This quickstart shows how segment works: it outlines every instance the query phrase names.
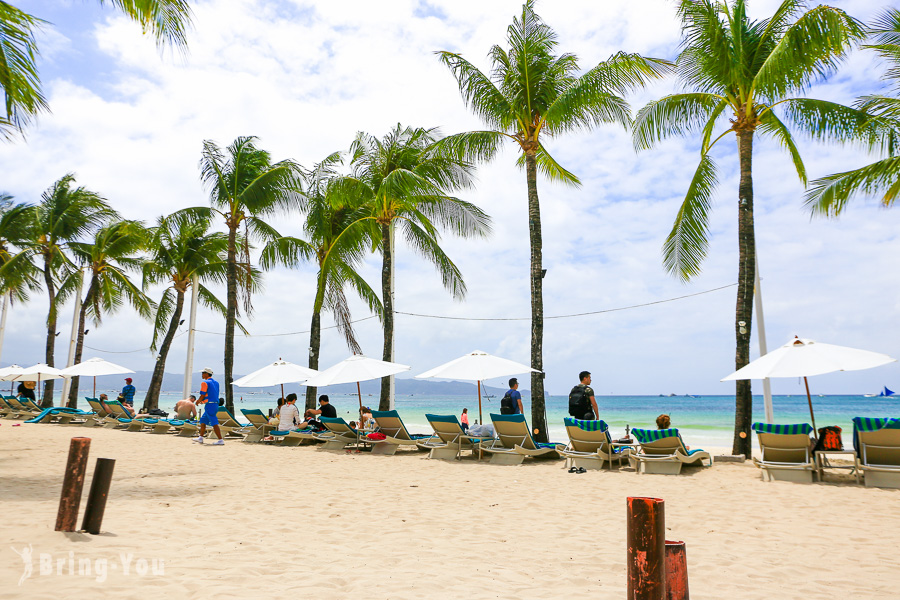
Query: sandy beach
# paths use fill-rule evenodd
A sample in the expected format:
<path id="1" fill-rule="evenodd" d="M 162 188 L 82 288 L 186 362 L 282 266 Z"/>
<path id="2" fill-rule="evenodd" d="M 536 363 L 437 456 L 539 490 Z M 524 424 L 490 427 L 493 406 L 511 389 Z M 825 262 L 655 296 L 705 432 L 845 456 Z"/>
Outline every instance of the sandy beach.
<path id="1" fill-rule="evenodd" d="M 25 424 L 4 420 L 0 426 L 0 493 L 4 514 L 0 598 L 92 598 L 102 593 L 122 598 L 243 598 L 255 596 L 338 599 L 356 597 L 392 599 L 435 598 L 625 598 L 626 496 L 643 495 L 664 498 L 668 538 L 686 541 L 691 597 L 695 600 L 746 599 L 897 598 L 900 578 L 893 541 L 900 535 L 900 490 L 866 489 L 850 483 L 847 475 L 829 475 L 824 484 L 765 483 L 752 463 L 724 464 L 678 476 L 638 475 L 628 470 L 569 474 L 558 460 L 504 468 L 468 459 L 458 462 L 427 460 L 427 453 L 403 452 L 391 457 L 323 452 L 311 447 L 280 448 L 229 440 L 224 447 L 199 446 L 184 438 L 103 429 Z M 69 441 L 74 435 L 92 438 L 85 497 L 96 457 L 117 460 L 101 536 L 53 532 Z M 27 578 L 19 553 L 30 546 L 32 569 Z"/>

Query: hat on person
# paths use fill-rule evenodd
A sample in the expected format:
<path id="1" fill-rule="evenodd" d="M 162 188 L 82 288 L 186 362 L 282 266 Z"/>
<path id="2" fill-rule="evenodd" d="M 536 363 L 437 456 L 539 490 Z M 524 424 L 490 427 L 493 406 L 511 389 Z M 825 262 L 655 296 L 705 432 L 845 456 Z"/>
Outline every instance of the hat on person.
<path id="1" fill-rule="evenodd" d="M 202 369 L 201 373 L 206 373 L 211 375 L 213 374 L 213 370 L 211 368 L 207 367 L 207 368 Z"/>
<path id="2" fill-rule="evenodd" d="M 131 383 L 132 382 L 132 378 L 128 377 L 127 376 L 124 380 L 129 383 Z"/>

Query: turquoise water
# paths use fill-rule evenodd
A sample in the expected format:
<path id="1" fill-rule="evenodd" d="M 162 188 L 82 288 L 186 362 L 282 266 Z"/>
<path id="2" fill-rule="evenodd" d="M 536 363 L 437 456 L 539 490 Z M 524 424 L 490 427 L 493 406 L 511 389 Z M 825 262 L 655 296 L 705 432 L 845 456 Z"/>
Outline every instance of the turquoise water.
<path id="1" fill-rule="evenodd" d="M 632 427 L 655 428 L 655 417 L 663 412 L 670 415 L 673 426 L 679 428 L 686 442 L 693 447 L 709 447 L 730 448 L 732 444 L 734 420 L 734 396 L 669 397 L 649 396 L 601 396 L 597 398 L 601 417 L 609 424 L 614 438 L 624 435 L 626 425 Z M 900 398 L 887 398 L 840 395 L 813 396 L 817 426 L 838 425 L 843 429 L 845 445 L 850 445 L 851 419 L 856 416 L 885 417 L 900 417 Z M 413 434 L 431 432 L 424 414 L 460 414 L 463 408 L 468 408 L 471 424 L 478 420 L 478 397 L 417 395 L 396 397 L 396 408 Z M 784 424 L 810 422 L 806 396 L 773 396 L 775 422 Z M 547 401 L 548 423 L 551 441 L 566 441 L 562 422 L 568 411 L 567 396 L 550 396 Z M 240 419 L 240 408 L 268 410 L 275 407 L 277 396 L 268 394 L 236 394 L 236 412 Z M 357 416 L 358 400 L 355 394 L 329 394 L 340 416 L 353 421 Z M 489 421 L 491 412 L 499 412 L 499 398 L 482 398 L 482 410 L 485 420 Z M 163 393 L 160 400 L 160 407 L 168 412 L 181 397 L 179 393 Z M 754 396 L 753 421 L 764 421 L 763 396 Z M 378 396 L 362 395 L 363 404 L 377 409 Z M 530 402 L 527 396 L 524 400 L 526 416 L 530 417 Z M 140 402 L 143 394 L 139 391 L 136 397 Z"/>

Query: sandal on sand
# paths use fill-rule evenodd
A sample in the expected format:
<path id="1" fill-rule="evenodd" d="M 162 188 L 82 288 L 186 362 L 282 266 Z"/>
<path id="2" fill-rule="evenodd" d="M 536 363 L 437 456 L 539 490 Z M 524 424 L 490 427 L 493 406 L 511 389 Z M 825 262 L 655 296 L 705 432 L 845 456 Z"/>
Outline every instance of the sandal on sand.
<path id="1" fill-rule="evenodd" d="M 578 469 L 574 472 L 581 474 L 581 473 L 585 473 L 588 471 L 583 467 L 578 467 Z"/>
<path id="2" fill-rule="evenodd" d="M 573 466 L 568 469 L 569 474 L 570 473 L 577 473 L 578 471 L 578 467 Z"/>

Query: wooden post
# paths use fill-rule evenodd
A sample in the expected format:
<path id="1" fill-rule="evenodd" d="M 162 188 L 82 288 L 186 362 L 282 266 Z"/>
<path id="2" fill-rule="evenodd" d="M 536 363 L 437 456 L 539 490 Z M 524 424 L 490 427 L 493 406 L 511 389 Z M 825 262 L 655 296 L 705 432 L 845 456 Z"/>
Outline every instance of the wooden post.
<path id="1" fill-rule="evenodd" d="M 99 534 L 106 506 L 115 460 L 106 458 L 98 458 L 96 463 L 82 524 L 82 529 L 93 535 Z"/>
<path id="2" fill-rule="evenodd" d="M 78 513 L 83 487 L 87 461 L 91 439 L 86 437 L 75 437 L 71 439 L 69 452 L 62 489 L 55 531 L 74 532 L 77 522 Z"/>
<path id="3" fill-rule="evenodd" d="M 680 541 L 667 541 L 665 543 L 666 594 L 666 600 L 689 600 L 688 572 L 687 568 L 685 543 Z"/>
<path id="4" fill-rule="evenodd" d="M 627 600 L 666 600 L 665 537 L 664 500 L 655 498 L 627 497 L 628 510 L 627 529 Z"/>

